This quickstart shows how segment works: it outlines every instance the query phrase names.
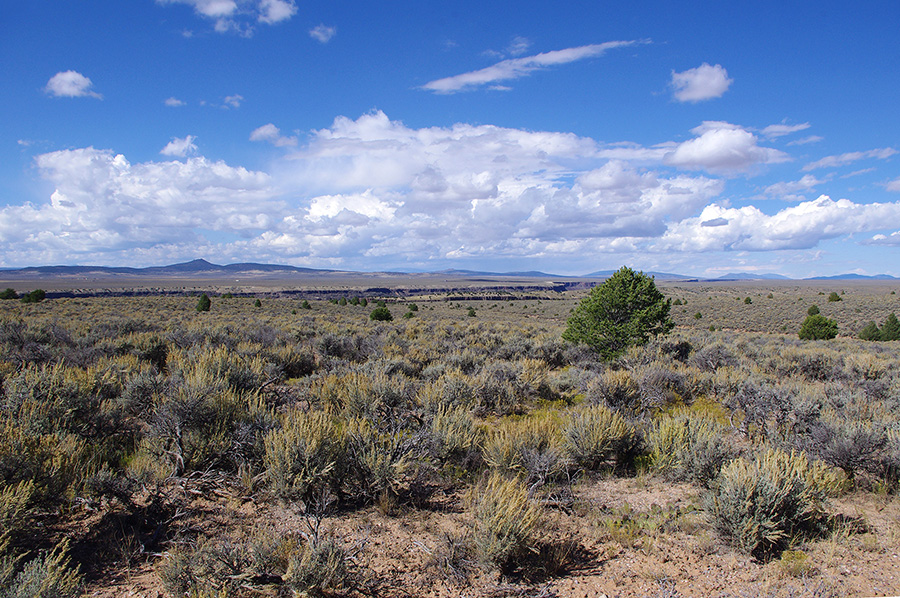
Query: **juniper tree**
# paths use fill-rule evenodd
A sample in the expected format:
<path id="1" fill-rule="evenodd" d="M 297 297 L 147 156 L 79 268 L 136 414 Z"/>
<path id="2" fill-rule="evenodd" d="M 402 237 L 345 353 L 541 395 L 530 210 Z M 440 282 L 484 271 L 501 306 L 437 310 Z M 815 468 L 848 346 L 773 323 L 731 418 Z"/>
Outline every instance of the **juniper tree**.
<path id="1" fill-rule="evenodd" d="M 601 285 L 593 288 L 591 293 L 574 309 L 562 338 L 574 343 L 587 345 L 608 361 L 622 354 L 629 346 L 645 344 L 651 336 L 664 335 L 674 329 L 674 323 L 669 317 L 671 302 L 656 287 L 654 278 L 626 267 L 622 267 Z"/>

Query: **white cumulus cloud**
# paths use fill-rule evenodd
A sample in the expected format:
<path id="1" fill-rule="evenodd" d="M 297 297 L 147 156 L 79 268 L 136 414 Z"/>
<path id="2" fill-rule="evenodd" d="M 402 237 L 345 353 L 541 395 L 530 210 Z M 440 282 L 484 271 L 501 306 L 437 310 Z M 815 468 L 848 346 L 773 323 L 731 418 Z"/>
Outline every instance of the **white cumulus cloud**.
<path id="1" fill-rule="evenodd" d="M 682 102 L 698 102 L 720 97 L 727 91 L 733 80 L 729 78 L 726 69 L 718 64 L 712 66 L 704 62 L 701 66 L 681 72 L 672 71 L 671 85 L 676 100 Z"/>
<path id="2" fill-rule="evenodd" d="M 164 100 L 164 105 L 168 107 L 181 107 L 187 104 L 183 101 L 174 97 L 170 97 Z"/>
<path id="3" fill-rule="evenodd" d="M 186 137 L 180 139 L 178 138 L 173 138 L 160 152 L 161 155 L 176 157 L 185 157 L 196 152 L 198 148 L 193 142 L 197 138 L 191 135 L 187 135 Z"/>
<path id="4" fill-rule="evenodd" d="M 309 31 L 310 36 L 323 44 L 328 42 L 336 35 L 337 31 L 335 27 L 320 24 Z"/>
<path id="5" fill-rule="evenodd" d="M 38 204 L 28 203 L 0 208 L 0 252 L 3 263 L 108 263 L 112 259 L 153 264 L 175 256 L 195 255 L 192 245 L 203 246 L 205 242 L 197 229 L 220 231 L 243 236 L 271 227 L 278 204 L 268 175 L 197 157 L 181 161 L 130 163 L 123 155 L 89 147 L 42 154 L 36 158 L 36 164 L 43 177 L 56 187 L 48 201 Z"/>
<path id="6" fill-rule="evenodd" d="M 803 202 L 770 215 L 753 206 L 733 208 L 712 204 L 703 209 L 699 216 L 673 224 L 655 246 L 657 250 L 698 252 L 715 251 L 760 251 L 813 248 L 821 241 L 845 235 L 882 229 L 885 222 L 896 222 L 900 215 L 900 203 L 883 203 L 861 204 L 846 199 L 834 200 L 824 195 L 814 200 Z M 714 221 L 718 226 L 703 225 Z"/>
<path id="7" fill-rule="evenodd" d="M 250 141 L 266 141 L 277 147 L 296 146 L 298 141 L 297 136 L 285 136 L 281 135 L 280 129 L 270 122 L 252 131 L 249 137 Z"/>
<path id="8" fill-rule="evenodd" d="M 233 31 L 246 35 L 253 34 L 253 24 L 257 22 L 270 25 L 290 19 L 297 11 L 296 3 L 292 0 L 156 0 L 160 4 L 183 4 L 192 7 L 197 15 L 213 21 L 215 31 L 222 33 Z"/>
<path id="9" fill-rule="evenodd" d="M 694 138 L 684 143 L 665 142 L 646 148 L 632 144 L 605 144 L 569 133 L 466 124 L 438 127 L 412 128 L 377 111 L 354 119 L 343 117 L 295 142 L 270 122 L 252 131 L 251 139 L 288 147 L 263 173 L 192 155 L 195 138 L 174 139 L 170 150 L 179 160 L 134 163 L 112 151 L 89 148 L 52 152 L 36 157 L 37 170 L 55 191 L 40 200 L 0 208 L 0 266 L 45 263 L 164 263 L 203 255 L 340 268 L 418 267 L 485 258 L 523 263 L 546 259 L 573 272 L 595 271 L 597 255 L 657 257 L 667 263 L 695 264 L 701 252 L 713 263 L 721 252 L 812 249 L 824 239 L 867 232 L 886 236 L 870 243 L 891 243 L 883 223 L 900 222 L 900 203 L 866 204 L 824 196 L 770 213 L 737 198 L 723 197 L 727 180 L 712 171 L 734 172 L 785 158 L 760 146 L 750 132 L 736 125 L 710 121 L 694 129 Z M 809 175 L 767 189 L 770 194 L 810 191 L 824 181 Z M 675 165 L 672 160 L 687 143 L 703 139 L 714 149 L 692 149 L 689 158 Z M 704 136 L 723 132 L 737 135 L 715 143 Z M 738 158 L 720 158 L 731 148 Z"/>
<path id="10" fill-rule="evenodd" d="M 45 87 L 45 92 L 49 95 L 57 97 L 92 97 L 98 99 L 102 99 L 102 95 L 92 90 L 93 83 L 89 78 L 78 72 L 73 70 L 59 72 L 49 79 Z"/>
<path id="11" fill-rule="evenodd" d="M 261 0 L 259 7 L 259 12 L 258 21 L 268 24 L 274 24 L 291 18 L 297 11 L 297 7 L 293 0 Z"/>
<path id="12" fill-rule="evenodd" d="M 757 136 L 740 126 L 718 121 L 707 121 L 692 130 L 696 137 L 680 144 L 672 151 L 665 155 L 665 164 L 689 169 L 706 170 L 712 173 L 728 174 L 747 171 L 755 166 L 788 161 L 790 157 L 785 153 L 775 149 L 759 146 Z"/>
<path id="13" fill-rule="evenodd" d="M 612 49 L 634 45 L 641 42 L 633 41 L 615 41 L 569 48 L 561 50 L 547 52 L 527 57 L 507 59 L 483 69 L 431 81 L 421 87 L 426 90 L 441 94 L 448 94 L 464 91 L 469 91 L 479 87 L 520 78 L 542 69 L 602 55 Z"/>

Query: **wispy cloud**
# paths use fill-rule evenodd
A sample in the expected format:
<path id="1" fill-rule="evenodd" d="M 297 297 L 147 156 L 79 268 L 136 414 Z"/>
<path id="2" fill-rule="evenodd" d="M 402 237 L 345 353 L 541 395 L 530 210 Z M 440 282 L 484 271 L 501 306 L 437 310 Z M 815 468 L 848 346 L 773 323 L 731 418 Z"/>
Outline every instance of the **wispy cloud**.
<path id="1" fill-rule="evenodd" d="M 776 138 L 791 134 L 800 131 L 808 129 L 811 125 L 808 123 L 803 123 L 795 125 L 781 124 L 769 125 L 762 130 L 762 134 L 768 138 Z"/>
<path id="2" fill-rule="evenodd" d="M 811 144 L 820 142 L 824 140 L 824 137 L 815 135 L 811 135 L 794 141 L 789 142 L 787 145 L 792 146 L 797 146 Z"/>
<path id="3" fill-rule="evenodd" d="M 671 86 L 674 91 L 674 98 L 680 102 L 698 102 L 720 97 L 727 91 L 733 80 L 729 78 L 726 69 L 718 64 L 712 66 L 704 62 L 701 66 L 681 72 L 672 71 Z"/>
<path id="4" fill-rule="evenodd" d="M 521 36 L 516 36 L 506 48 L 506 52 L 511 56 L 519 56 L 526 53 L 532 44 L 530 40 Z"/>
<path id="5" fill-rule="evenodd" d="M 223 101 L 223 107 L 228 108 L 239 108 L 244 99 L 244 97 L 238 94 L 235 94 L 230 96 L 226 96 Z"/>
<path id="6" fill-rule="evenodd" d="M 56 97 L 92 97 L 98 99 L 102 99 L 102 95 L 92 90 L 93 83 L 89 78 L 78 72 L 73 70 L 69 70 L 58 73 L 51 77 L 45 87 L 44 91 L 49 95 Z"/>
<path id="7" fill-rule="evenodd" d="M 188 134 L 185 138 L 173 138 L 160 152 L 161 155 L 176 157 L 184 157 L 197 151 L 197 146 L 193 143 L 196 137 Z"/>
<path id="8" fill-rule="evenodd" d="M 187 104 L 183 101 L 174 97 L 170 97 L 164 100 L 164 105 L 168 107 L 181 107 Z"/>
<path id="9" fill-rule="evenodd" d="M 327 26 L 323 24 L 320 24 L 309 31 L 309 35 L 314 39 L 324 44 L 327 43 L 336 35 L 337 31 L 335 27 L 331 26 Z"/>
<path id="10" fill-rule="evenodd" d="M 547 52 L 531 56 L 504 60 L 486 68 L 428 82 L 421 88 L 439 94 L 450 94 L 462 91 L 469 91 L 484 86 L 489 86 L 498 82 L 514 80 L 528 75 L 535 71 L 602 55 L 612 49 L 643 43 L 635 39 L 630 41 L 616 41 L 582 46 Z"/>
<path id="11" fill-rule="evenodd" d="M 824 184 L 827 180 L 819 180 L 815 176 L 807 174 L 795 181 L 780 182 L 767 186 L 763 192 L 765 196 L 775 197 L 784 201 L 805 201 L 807 198 L 801 193 L 813 190 L 817 186 Z"/>
<path id="12" fill-rule="evenodd" d="M 821 168 L 834 168 L 849 164 L 864 159 L 876 159 L 883 160 L 897 154 L 897 150 L 890 148 L 881 148 L 865 151 L 850 152 L 837 155 L 827 156 L 804 166 L 802 171 L 809 171 Z"/>

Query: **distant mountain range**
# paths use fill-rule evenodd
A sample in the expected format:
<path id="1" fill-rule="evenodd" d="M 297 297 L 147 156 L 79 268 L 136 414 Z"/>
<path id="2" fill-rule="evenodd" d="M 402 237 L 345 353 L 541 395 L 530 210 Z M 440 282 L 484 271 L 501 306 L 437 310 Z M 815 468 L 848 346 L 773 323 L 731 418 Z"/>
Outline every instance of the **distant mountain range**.
<path id="1" fill-rule="evenodd" d="M 275 264 L 241 263 L 222 265 L 213 264 L 203 259 L 197 259 L 187 262 L 163 266 L 139 268 L 94 266 L 39 266 L 13 269 L 9 268 L 0 268 L 0 277 L 10 280 L 24 280 L 48 277 L 108 277 L 112 278 L 129 277 L 174 277 L 254 276 L 302 274 L 307 275 L 349 274 L 372 275 L 368 273 L 338 270 L 307 268 Z M 435 275 L 468 277 L 483 276 L 543 278 L 609 278 L 616 270 L 601 270 L 578 276 L 564 276 L 538 271 L 496 272 L 450 269 L 436 272 L 384 272 L 384 274 L 416 276 Z M 743 280 L 793 280 L 782 275 L 740 272 L 726 274 L 716 279 L 702 278 L 663 272 L 644 272 L 658 280 L 673 281 L 704 280 L 710 281 Z M 900 280 L 895 277 L 885 274 L 870 276 L 848 274 L 814 277 L 802 280 Z"/>
<path id="2" fill-rule="evenodd" d="M 789 278 L 781 275 L 769 273 L 753 273 L 742 272 L 738 273 L 731 273 L 723 275 L 718 278 L 721 280 L 792 280 Z"/>

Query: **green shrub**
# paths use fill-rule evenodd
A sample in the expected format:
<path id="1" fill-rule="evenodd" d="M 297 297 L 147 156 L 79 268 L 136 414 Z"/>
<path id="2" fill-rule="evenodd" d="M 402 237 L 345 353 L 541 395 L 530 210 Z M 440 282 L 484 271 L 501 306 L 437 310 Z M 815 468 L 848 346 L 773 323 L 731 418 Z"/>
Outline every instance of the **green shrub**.
<path id="1" fill-rule="evenodd" d="M 808 308 L 807 313 L 810 317 L 811 316 L 820 314 L 820 309 L 816 306 L 818 305 L 812 305 Z"/>
<path id="2" fill-rule="evenodd" d="M 0 559 L 0 598 L 75 598 L 81 595 L 82 580 L 77 571 L 71 568 L 68 554 L 68 542 L 64 541 L 48 552 L 40 555 L 25 564 L 21 571 L 14 575 L 14 570 L 9 559 Z"/>
<path id="3" fill-rule="evenodd" d="M 29 507 L 34 491 L 34 484 L 32 480 L 28 480 L 0 488 L 0 559 L 4 556 L 9 543 L 20 530 L 26 526 Z"/>
<path id="4" fill-rule="evenodd" d="M 0 300 L 12 300 L 20 298 L 18 294 L 13 288 L 6 288 L 0 295 Z"/>
<path id="5" fill-rule="evenodd" d="M 529 499 L 527 489 L 519 479 L 506 477 L 499 473 L 494 473 L 472 488 L 468 495 L 468 503 L 474 518 L 473 541 L 478 559 L 485 565 L 503 566 L 513 559 L 525 553 L 530 546 L 532 535 L 538 525 L 540 514 L 539 507 Z"/>
<path id="6" fill-rule="evenodd" d="M 820 464 L 811 464 L 804 454 L 769 449 L 752 460 L 738 458 L 725 466 L 707 498 L 707 507 L 711 514 L 716 528 L 737 547 L 760 559 L 776 556 L 798 539 L 815 535 L 823 530 L 825 512 L 823 503 L 829 490 L 838 485 L 837 478 Z"/>
<path id="7" fill-rule="evenodd" d="M 347 447 L 346 460 L 343 482 L 351 494 L 368 502 L 401 496 L 407 488 L 406 483 L 410 480 L 405 476 L 411 469 L 417 455 L 425 448 L 409 432 L 402 430 L 379 431 L 369 420 L 354 418 L 346 424 Z"/>
<path id="8" fill-rule="evenodd" d="M 748 304 L 752 304 L 752 299 L 748 296 L 744 298 L 744 303 L 750 305 Z"/>
<path id="9" fill-rule="evenodd" d="M 730 445 L 727 439 L 729 428 L 706 416 L 685 411 L 679 413 L 662 415 L 654 424 L 647 437 L 647 441 L 653 470 L 671 480 L 695 482 L 705 486 L 718 475 L 723 465 L 735 455 L 735 451 Z"/>
<path id="10" fill-rule="evenodd" d="M 286 417 L 282 428 L 270 431 L 264 439 L 265 450 L 264 463 L 266 475 L 273 493 L 283 499 L 298 499 L 307 503 L 321 489 L 336 485 L 339 481 L 340 467 L 345 452 L 345 440 L 333 418 L 321 412 L 305 412 L 298 409 L 290 412 Z"/>
<path id="11" fill-rule="evenodd" d="M 23 303 L 38 303 L 42 301 L 46 298 L 46 292 L 41 289 L 36 289 L 32 291 L 21 296 L 20 301 Z"/>
<path id="12" fill-rule="evenodd" d="M 293 552 L 290 558 L 285 576 L 286 585 L 300 596 L 332 596 L 345 590 L 353 583 L 353 575 L 348 565 L 351 555 L 332 537 L 316 537 L 310 539 L 301 549 Z"/>
<path id="13" fill-rule="evenodd" d="M 562 475 L 566 470 L 559 424 L 552 414 L 542 413 L 519 419 L 507 418 L 500 421 L 486 438 L 483 449 L 484 460 L 490 467 L 499 471 L 523 476 L 531 484 L 541 485 Z"/>
<path id="14" fill-rule="evenodd" d="M 435 412 L 431 425 L 431 431 L 436 443 L 436 449 L 438 458 L 443 461 L 453 461 L 460 462 L 474 452 L 479 450 L 480 435 L 476 426 L 474 418 L 469 410 L 463 407 L 442 406 Z"/>
<path id="15" fill-rule="evenodd" d="M 622 466 L 636 453 L 640 441 L 635 428 L 620 415 L 601 405 L 595 405 L 574 409 L 563 424 L 562 434 L 564 439 L 563 444 L 568 455 L 576 464 L 588 470 L 595 470 L 603 464 L 611 460 Z"/>
<path id="16" fill-rule="evenodd" d="M 842 301 L 842 300 L 841 296 L 837 293 L 832 291 L 829 295 L 827 300 L 830 302 L 835 302 Z"/>
<path id="17" fill-rule="evenodd" d="M 594 403 L 604 403 L 611 408 L 617 410 L 636 411 L 640 403 L 640 387 L 630 372 L 626 370 L 607 370 L 590 382 L 587 389 L 587 401 Z"/>
<path id="18" fill-rule="evenodd" d="M 823 340 L 832 339 L 837 336 L 838 328 L 836 322 L 821 315 L 813 315 L 807 317 L 804 321 L 799 332 L 799 338 L 806 340 Z"/>
<path id="19" fill-rule="evenodd" d="M 392 321 L 393 317 L 390 311 L 387 307 L 383 306 L 379 306 L 372 310 L 369 316 L 370 320 L 377 321 Z"/>

